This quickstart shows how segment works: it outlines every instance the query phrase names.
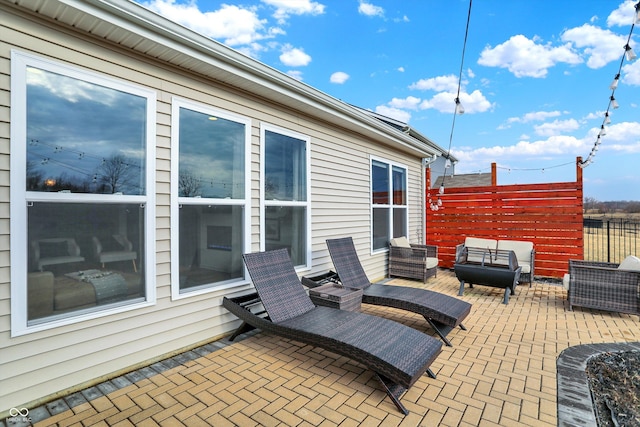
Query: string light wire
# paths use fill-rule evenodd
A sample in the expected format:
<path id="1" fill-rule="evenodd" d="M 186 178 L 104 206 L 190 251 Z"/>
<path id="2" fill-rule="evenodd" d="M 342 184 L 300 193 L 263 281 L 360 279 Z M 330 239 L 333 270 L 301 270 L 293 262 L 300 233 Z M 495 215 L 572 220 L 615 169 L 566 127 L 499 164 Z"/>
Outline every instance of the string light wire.
<path id="1" fill-rule="evenodd" d="M 446 158 L 447 162 L 449 162 L 456 119 L 457 114 L 464 114 L 464 108 L 460 101 L 461 82 L 464 65 L 464 61 L 466 50 L 472 6 L 472 0 L 469 0 L 469 5 L 467 18 L 460 66 L 456 96 L 454 100 L 455 104 L 450 135 L 448 148 Z M 429 196 L 429 200 L 432 210 L 438 210 L 442 205 L 440 195 L 444 194 L 445 187 L 446 171 L 447 167 L 445 166 L 442 183 L 438 191 L 437 201 L 435 203 Z"/>
<path id="2" fill-rule="evenodd" d="M 602 142 L 602 138 L 606 135 L 606 130 L 605 125 L 611 124 L 611 119 L 610 110 L 618 108 L 619 105 L 615 98 L 615 92 L 618 87 L 620 77 L 625 60 L 629 62 L 637 58 L 630 44 L 636 21 L 640 20 L 640 2 L 634 5 L 635 11 L 629 34 L 625 45 L 623 46 L 624 52 L 621 57 L 620 63 L 618 69 L 610 86 L 611 92 L 608 105 L 604 117 L 603 122 L 598 133 L 592 149 L 587 158 L 578 164 L 579 167 L 584 168 L 588 166 L 594 162 L 594 158 Z"/>

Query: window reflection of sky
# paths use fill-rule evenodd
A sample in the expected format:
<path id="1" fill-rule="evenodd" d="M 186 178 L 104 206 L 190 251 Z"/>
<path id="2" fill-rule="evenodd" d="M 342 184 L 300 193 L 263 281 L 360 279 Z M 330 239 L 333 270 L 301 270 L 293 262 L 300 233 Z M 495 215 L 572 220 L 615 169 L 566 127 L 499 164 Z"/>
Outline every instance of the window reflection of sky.
<path id="1" fill-rule="evenodd" d="M 266 198 L 273 200 L 306 201 L 306 144 L 303 140 L 271 131 L 265 131 L 265 180 Z"/>
<path id="2" fill-rule="evenodd" d="M 31 67 L 27 71 L 27 166 L 29 174 L 44 180 L 61 180 L 72 184 L 74 191 L 105 192 L 98 185 L 100 178 L 105 172 L 103 165 L 105 161 L 116 156 L 124 160 L 129 178 L 118 189 L 126 194 L 144 194 L 144 166 L 147 98 L 142 97 L 55 73 Z"/>
<path id="3" fill-rule="evenodd" d="M 386 164 L 376 161 L 372 161 L 372 182 L 373 204 L 389 204 L 389 178 L 388 167 Z"/>
<path id="4" fill-rule="evenodd" d="M 189 179 L 192 183 L 192 190 L 188 192 L 181 186 L 180 196 L 192 197 L 197 196 L 211 198 L 244 198 L 244 169 L 245 125 L 216 116 L 182 108 L 180 108 L 180 158 L 179 173 L 182 180 Z"/>

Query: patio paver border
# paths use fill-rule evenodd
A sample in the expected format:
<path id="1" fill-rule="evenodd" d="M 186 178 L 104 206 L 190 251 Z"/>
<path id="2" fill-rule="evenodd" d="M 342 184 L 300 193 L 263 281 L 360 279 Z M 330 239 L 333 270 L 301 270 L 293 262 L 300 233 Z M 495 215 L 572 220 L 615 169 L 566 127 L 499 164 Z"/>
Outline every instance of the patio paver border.
<path id="1" fill-rule="evenodd" d="M 640 342 L 633 343 L 611 343 L 587 344 L 570 347 L 561 352 L 557 361 L 557 384 L 558 426 L 597 426 L 596 418 L 586 371 L 587 363 L 592 357 L 609 352 L 640 351 Z"/>

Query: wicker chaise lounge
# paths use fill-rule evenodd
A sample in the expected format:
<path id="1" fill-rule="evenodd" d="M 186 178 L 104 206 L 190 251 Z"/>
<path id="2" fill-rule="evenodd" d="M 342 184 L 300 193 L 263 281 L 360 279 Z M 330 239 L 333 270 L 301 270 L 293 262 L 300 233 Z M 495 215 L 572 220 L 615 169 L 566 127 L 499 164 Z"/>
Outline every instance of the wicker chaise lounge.
<path id="1" fill-rule="evenodd" d="M 435 379 L 429 367 L 441 351 L 442 344 L 434 338 L 394 321 L 361 313 L 314 305 L 302 286 L 286 249 L 244 255 L 245 262 L 260 299 L 268 317 L 262 317 L 244 308 L 240 299 L 247 301 L 247 296 L 232 299 L 224 297 L 223 306 L 251 326 L 287 338 L 322 348 L 353 359 L 373 371 L 398 409 L 405 414 L 409 413 L 398 399 L 426 372 Z"/>
<path id="2" fill-rule="evenodd" d="M 391 307 L 416 313 L 422 315 L 445 343 L 448 347 L 452 345 L 447 338 L 448 333 L 457 327 L 467 330 L 461 323 L 470 313 L 471 305 L 465 301 L 437 292 L 416 288 L 392 285 L 372 284 L 369 280 L 360 262 L 351 237 L 335 239 L 328 239 L 327 243 L 332 260 L 340 281 L 344 287 L 362 289 L 363 293 L 362 303 Z"/>

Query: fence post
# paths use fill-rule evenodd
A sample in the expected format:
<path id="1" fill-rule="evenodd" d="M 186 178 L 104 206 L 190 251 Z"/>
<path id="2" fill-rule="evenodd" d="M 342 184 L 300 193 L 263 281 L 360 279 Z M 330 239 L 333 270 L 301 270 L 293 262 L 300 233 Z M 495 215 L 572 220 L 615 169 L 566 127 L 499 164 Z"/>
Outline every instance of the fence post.
<path id="1" fill-rule="evenodd" d="M 610 235 L 610 221 L 611 220 L 607 219 L 607 262 L 611 262 L 611 254 Z"/>

